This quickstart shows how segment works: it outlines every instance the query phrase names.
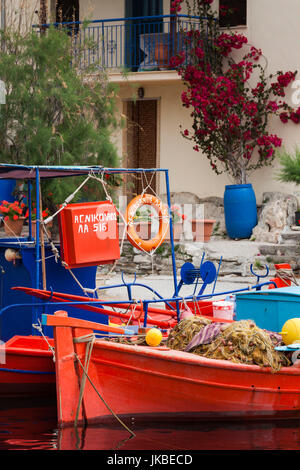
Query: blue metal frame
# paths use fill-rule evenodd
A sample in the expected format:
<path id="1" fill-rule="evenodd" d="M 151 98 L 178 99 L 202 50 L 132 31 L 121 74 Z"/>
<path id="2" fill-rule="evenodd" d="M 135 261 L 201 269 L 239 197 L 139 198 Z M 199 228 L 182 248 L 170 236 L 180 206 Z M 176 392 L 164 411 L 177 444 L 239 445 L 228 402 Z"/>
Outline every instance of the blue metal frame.
<path id="1" fill-rule="evenodd" d="M 41 166 L 28 166 L 0 164 L 0 180 L 2 172 L 6 180 L 9 171 L 13 179 L 15 170 L 24 171 L 24 179 L 28 179 L 28 200 L 31 201 L 31 184 L 29 178 L 33 179 L 33 174 L 36 182 L 36 207 L 38 215 L 40 208 L 40 179 L 49 176 L 49 171 L 61 172 L 62 176 L 70 176 L 87 174 L 91 171 L 100 174 L 161 172 L 165 174 L 165 181 L 170 224 L 170 239 L 172 259 L 172 269 L 174 289 L 173 297 L 165 298 L 151 287 L 143 283 L 138 283 L 135 276 L 133 282 L 126 282 L 122 273 L 122 283 L 110 286 L 98 287 L 96 292 L 106 289 L 112 289 L 118 287 L 126 287 L 128 298 L 124 301 L 130 305 L 142 303 L 144 310 L 144 326 L 147 325 L 148 308 L 149 304 L 163 303 L 176 312 L 179 321 L 180 303 L 187 300 L 194 300 L 194 301 L 252 290 L 260 290 L 263 286 L 272 285 L 277 286 L 272 281 L 260 283 L 260 278 L 266 277 L 269 271 L 267 266 L 265 275 L 256 274 L 251 265 L 251 272 L 257 279 L 255 286 L 216 293 L 214 291 L 221 264 L 221 258 L 217 271 L 212 262 L 204 261 L 204 252 L 202 257 L 199 270 L 195 268 L 192 264 L 188 263 L 182 269 L 182 278 L 177 284 L 177 274 L 171 210 L 171 205 L 169 175 L 168 169 L 160 168 L 145 169 L 89 167 Z M 39 234 L 40 221 L 38 216 L 35 244 L 29 231 L 29 238 L 13 239 L 0 239 L 0 254 L 3 258 L 3 252 L 6 247 L 14 246 L 14 243 L 18 244 L 21 248 L 24 267 L 31 273 L 31 285 L 36 289 L 41 289 L 41 244 Z M 32 309 L 31 325 L 39 320 L 41 315 L 41 310 L 49 309 L 53 312 L 57 306 L 61 307 L 91 304 L 91 298 L 83 302 L 46 302 L 36 297 L 35 302 L 26 303 L 22 301 L 15 303 L 9 301 L 7 305 L 2 306 L 0 313 L 0 321 L 4 320 L 3 315 L 10 309 L 18 309 L 23 308 L 22 313 L 28 308 Z M 144 299 L 138 302 L 132 298 L 132 287 L 142 287 L 156 295 L 156 299 Z M 58 282 L 68 276 L 67 271 L 53 262 L 55 266 L 51 268 L 52 279 L 59 278 Z M 81 278 L 87 279 L 88 282 L 94 282 L 96 274 L 96 267 L 92 267 L 91 273 L 86 273 L 85 268 L 78 268 Z M 178 294 L 183 284 L 193 284 L 195 281 L 195 288 L 193 294 L 183 297 Z M 115 304 L 122 303 L 121 298 L 117 301 L 107 301 L 99 300 L 99 306 L 109 305 L 113 307 Z M 95 314 L 99 322 L 103 316 L 82 310 L 81 316 L 91 319 L 89 314 L 94 315 L 93 321 L 95 321 Z M 24 285 L 24 280 L 28 286 L 28 279 L 21 275 L 21 284 L 17 278 L 10 281 L 17 285 Z M 204 293 L 207 284 L 213 284 L 213 291 L 208 294 Z M 32 328 L 32 334 L 39 334 L 36 329 Z M 65 292 L 75 293 L 77 292 L 65 290 Z M 203 284 L 198 284 L 201 277 Z M 195 291 L 200 286 L 199 294 Z M 63 269 L 63 273 L 59 273 L 59 269 Z M 93 299 L 93 305 L 98 302 Z M 192 273 L 190 278 L 186 275 Z M 173 309 L 174 302 L 177 307 Z M 62 292 L 64 286 L 60 286 Z M 15 318 L 10 314 L 10 318 Z"/>

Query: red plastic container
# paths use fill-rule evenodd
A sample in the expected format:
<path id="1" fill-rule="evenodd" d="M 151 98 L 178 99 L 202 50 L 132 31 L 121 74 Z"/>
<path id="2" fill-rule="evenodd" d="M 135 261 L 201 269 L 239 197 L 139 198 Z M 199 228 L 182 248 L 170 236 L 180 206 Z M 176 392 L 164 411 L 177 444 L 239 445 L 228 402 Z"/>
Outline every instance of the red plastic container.
<path id="1" fill-rule="evenodd" d="M 61 243 L 61 254 L 63 261 L 67 264 L 66 268 L 73 268 L 103 264 L 109 264 L 120 258 L 120 254 L 117 219 L 117 212 L 115 206 L 109 202 L 92 202 L 86 203 L 69 204 L 59 214 L 60 239 Z"/>

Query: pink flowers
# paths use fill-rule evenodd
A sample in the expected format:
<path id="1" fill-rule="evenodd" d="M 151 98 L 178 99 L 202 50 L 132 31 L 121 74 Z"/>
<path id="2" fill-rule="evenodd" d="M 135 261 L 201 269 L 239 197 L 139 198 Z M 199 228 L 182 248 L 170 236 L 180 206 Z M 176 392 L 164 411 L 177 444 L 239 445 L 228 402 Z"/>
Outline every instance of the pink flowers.
<path id="1" fill-rule="evenodd" d="M 171 211 L 172 221 L 176 223 L 182 220 L 182 221 L 187 219 L 187 217 L 185 214 L 181 213 L 181 209 L 179 205 L 175 204 L 170 207 Z"/>
<path id="2" fill-rule="evenodd" d="M 296 111 L 294 110 L 289 110 L 289 113 L 285 111 L 280 113 L 279 118 L 280 116 L 280 120 L 284 123 L 286 123 L 290 120 L 296 124 L 298 124 L 300 121 L 300 106 Z"/>
<path id="3" fill-rule="evenodd" d="M 287 87 L 295 78 L 296 73 L 292 72 L 289 71 L 284 74 L 279 74 L 278 78 L 277 79 L 278 82 L 281 87 Z"/>
<path id="4" fill-rule="evenodd" d="M 275 150 L 282 145 L 282 139 L 274 134 L 269 134 L 267 127 L 269 118 L 274 115 L 279 117 L 282 123 L 290 121 L 300 125 L 300 107 L 295 111 L 280 98 L 285 96 L 285 90 L 295 78 L 296 72 L 288 71 L 267 75 L 265 64 L 261 63 L 263 57 L 261 49 L 249 45 L 247 39 L 243 34 L 231 33 L 205 25 L 207 37 L 194 29 L 186 32 L 185 54 L 180 53 L 172 60 L 187 87 L 181 95 L 182 106 L 189 108 L 192 121 L 190 130 L 183 129 L 182 135 L 193 142 L 193 149 L 197 152 L 202 151 L 208 159 L 212 169 L 218 174 L 227 171 L 237 183 L 246 182 L 247 171 L 254 170 L 270 163 L 274 157 Z M 213 0 L 199 0 L 198 5 L 203 15 L 213 19 L 213 12 L 209 10 Z M 173 7 L 181 3 L 174 0 Z M 208 52 L 208 43 L 211 48 Z"/>
<path id="5" fill-rule="evenodd" d="M 232 49 L 238 49 L 242 48 L 242 46 L 248 42 L 247 38 L 241 34 L 234 34 L 222 33 L 215 41 L 216 46 L 220 49 L 221 54 L 225 56 L 225 57 L 229 55 L 230 52 L 232 52 Z"/>
<path id="6" fill-rule="evenodd" d="M 172 14 L 176 14 L 180 12 L 181 10 L 181 3 L 184 1 L 182 0 L 173 0 L 171 3 L 170 9 L 170 13 Z"/>

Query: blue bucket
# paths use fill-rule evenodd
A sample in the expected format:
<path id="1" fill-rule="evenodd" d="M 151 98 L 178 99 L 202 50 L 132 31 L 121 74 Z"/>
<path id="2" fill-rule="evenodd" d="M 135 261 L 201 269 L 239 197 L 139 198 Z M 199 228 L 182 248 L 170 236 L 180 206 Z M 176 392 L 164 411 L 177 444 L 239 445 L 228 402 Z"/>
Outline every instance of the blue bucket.
<path id="1" fill-rule="evenodd" d="M 5 179 L 1 180 L 0 181 L 0 201 L 6 200 L 6 201 L 10 202 L 14 202 L 15 199 L 13 195 L 12 194 L 15 188 L 16 184 L 16 180 L 6 179 L 8 180 Z"/>
<path id="2" fill-rule="evenodd" d="M 255 193 L 251 184 L 243 184 L 239 185 L 229 185 L 225 186 L 224 199 L 224 206 L 225 224 L 227 232 L 230 238 L 235 239 L 249 238 L 251 236 L 253 228 L 257 225 L 257 210 Z"/>

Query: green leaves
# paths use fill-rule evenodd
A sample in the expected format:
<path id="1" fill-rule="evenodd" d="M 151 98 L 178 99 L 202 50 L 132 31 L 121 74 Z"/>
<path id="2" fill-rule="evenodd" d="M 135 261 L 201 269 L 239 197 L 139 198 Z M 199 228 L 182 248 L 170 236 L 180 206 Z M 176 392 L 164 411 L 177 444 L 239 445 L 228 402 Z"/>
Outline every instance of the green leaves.
<path id="1" fill-rule="evenodd" d="M 6 105 L 0 105 L 0 161 L 8 163 L 41 165 L 45 164 L 56 165 L 88 165 L 99 164 L 112 167 L 117 165 L 118 161 L 116 149 L 111 139 L 112 132 L 119 125 L 115 115 L 115 91 L 108 82 L 107 77 L 97 68 L 97 64 L 89 68 L 88 74 L 93 74 L 93 80 L 87 80 L 87 72 L 77 70 L 74 58 L 74 45 L 70 36 L 60 29 L 49 28 L 45 34 L 39 35 L 34 32 L 25 37 L 11 33 L 5 33 L 6 51 L 0 51 L 0 77 L 5 83 L 7 91 Z M 53 180 L 50 184 L 54 202 L 60 202 L 72 188 L 68 185 Z M 95 198 L 99 195 L 99 191 L 91 191 Z M 79 60 L 80 50 L 75 59 Z"/>
<path id="2" fill-rule="evenodd" d="M 278 158 L 282 167 L 278 175 L 278 180 L 284 182 L 291 182 L 296 184 L 300 184 L 300 150 L 297 146 L 295 149 L 294 156 L 284 150 L 282 153 L 278 154 Z"/>

